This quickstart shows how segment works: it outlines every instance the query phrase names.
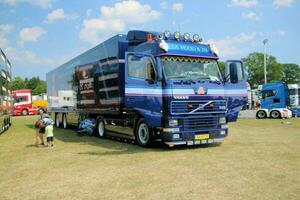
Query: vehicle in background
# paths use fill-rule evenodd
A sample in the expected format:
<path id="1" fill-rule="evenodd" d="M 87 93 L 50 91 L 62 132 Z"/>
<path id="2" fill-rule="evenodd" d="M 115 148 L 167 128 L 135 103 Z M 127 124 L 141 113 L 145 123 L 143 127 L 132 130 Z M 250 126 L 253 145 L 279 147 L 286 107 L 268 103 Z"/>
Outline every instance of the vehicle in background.
<path id="1" fill-rule="evenodd" d="M 161 141 L 170 146 L 179 145 L 192 145 L 222 142 L 228 133 L 228 123 L 236 121 L 240 110 L 247 103 L 246 74 L 242 62 L 234 60 L 227 61 L 225 67 L 225 74 L 221 74 L 218 63 L 218 57 L 215 48 L 203 43 L 199 35 L 195 35 L 191 38 L 189 34 L 182 35 L 178 32 L 172 34 L 168 31 L 161 33 L 142 31 L 129 31 L 127 35 L 117 35 L 82 54 L 53 70 L 47 74 L 48 112 L 55 121 L 56 126 L 66 128 L 70 125 L 77 125 L 81 121 L 87 118 L 95 119 L 97 123 L 95 132 L 101 137 L 110 136 L 135 140 L 141 146 L 148 146 L 154 141 Z"/>
<path id="2" fill-rule="evenodd" d="M 9 86 L 12 79 L 12 75 L 11 64 L 2 50 L 0 48 L 0 132 L 2 132 L 8 129 L 11 123 L 11 117 L 13 109 L 12 103 L 11 92 L 11 91 Z"/>
<path id="3" fill-rule="evenodd" d="M 257 111 L 256 116 L 258 119 L 267 118 L 267 117 L 276 119 L 279 118 L 288 118 L 292 117 L 292 115 L 296 116 L 300 116 L 299 113 L 300 109 L 299 104 L 297 106 L 294 101 L 292 105 L 291 102 L 291 97 L 289 91 L 288 85 L 284 82 L 280 81 L 276 82 L 269 83 L 262 85 L 262 89 L 261 91 L 262 95 L 261 102 L 261 108 Z M 292 99 L 294 99 L 293 95 L 292 94 Z M 291 110 L 288 108 L 292 108 Z"/>
<path id="4" fill-rule="evenodd" d="M 32 97 L 32 104 L 34 108 L 37 108 L 41 110 L 42 109 L 44 111 L 46 111 L 48 104 L 47 98 L 47 94 L 46 93 L 42 93 L 44 94 L 34 95 Z"/>
<path id="5" fill-rule="evenodd" d="M 40 106 L 44 106 L 45 104 L 47 105 L 44 100 L 42 101 L 36 99 L 35 102 L 36 108 L 34 105 L 32 98 L 32 90 L 28 89 L 22 89 L 20 90 L 16 90 L 12 91 L 12 95 L 14 102 L 14 115 L 33 115 L 37 114 L 42 111 L 45 111 L 46 107 L 38 107 Z"/>

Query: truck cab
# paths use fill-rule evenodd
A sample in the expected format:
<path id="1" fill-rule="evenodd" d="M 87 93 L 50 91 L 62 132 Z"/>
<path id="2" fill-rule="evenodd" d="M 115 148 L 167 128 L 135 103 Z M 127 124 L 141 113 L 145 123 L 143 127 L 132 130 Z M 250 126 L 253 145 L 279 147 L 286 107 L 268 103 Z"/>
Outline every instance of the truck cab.
<path id="1" fill-rule="evenodd" d="M 292 116 L 292 112 L 287 108 L 291 105 L 290 104 L 289 90 L 286 83 L 282 81 L 278 81 L 278 82 L 267 83 L 267 84 L 262 85 L 261 95 L 261 108 L 257 111 L 256 116 L 259 119 L 261 119 L 269 117 L 274 119 L 283 118 L 289 118 Z"/>
<path id="2" fill-rule="evenodd" d="M 151 130 L 154 138 L 159 138 L 170 146 L 175 145 L 185 144 L 189 145 L 210 143 L 222 141 L 228 134 L 228 128 L 227 123 L 232 122 L 237 120 L 238 113 L 247 102 L 246 75 L 245 69 L 242 62 L 237 60 L 226 61 L 225 74 L 221 73 L 218 62 L 218 57 L 217 53 L 210 45 L 202 43 L 202 39 L 196 34 L 192 39 L 189 34 L 182 35 L 178 32 L 171 34 L 170 32 L 160 33 L 154 33 L 139 31 L 130 31 L 127 36 L 130 46 L 125 58 L 125 112 L 137 112 L 141 116 L 142 120 L 137 123 L 136 131 L 137 139 L 140 145 L 147 145 L 150 138 L 147 132 Z"/>
<path id="3" fill-rule="evenodd" d="M 39 110 L 38 108 L 33 108 L 32 101 L 32 91 L 29 89 L 24 89 L 20 90 L 16 90 L 12 91 L 12 95 L 14 102 L 14 109 L 13 111 L 14 115 L 21 115 L 38 114 Z"/>

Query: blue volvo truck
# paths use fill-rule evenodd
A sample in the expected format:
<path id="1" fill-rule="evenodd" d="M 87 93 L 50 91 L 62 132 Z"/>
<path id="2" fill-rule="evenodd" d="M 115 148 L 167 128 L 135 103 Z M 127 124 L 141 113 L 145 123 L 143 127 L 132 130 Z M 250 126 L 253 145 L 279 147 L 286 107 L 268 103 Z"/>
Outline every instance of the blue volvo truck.
<path id="1" fill-rule="evenodd" d="M 262 89 L 261 91 L 262 95 L 261 100 L 261 108 L 257 111 L 256 116 L 256 118 L 260 119 L 267 118 L 271 118 L 275 119 L 282 118 L 289 118 L 293 116 L 300 116 L 300 106 L 298 101 L 298 97 L 297 95 L 295 100 L 295 94 L 297 94 L 298 90 L 294 88 L 289 88 L 289 87 L 286 83 L 282 81 L 278 81 L 278 82 L 267 83 L 267 84 L 262 85 Z M 293 85 L 290 86 L 294 86 L 294 83 Z"/>
<path id="2" fill-rule="evenodd" d="M 222 142 L 228 133 L 228 123 L 236 121 L 240 110 L 247 103 L 246 74 L 242 61 L 232 60 L 226 62 L 224 73 L 220 71 L 216 50 L 208 44 L 204 44 L 197 33 L 191 37 L 189 33 L 184 34 L 165 32 L 129 31 L 128 34 L 115 36 L 69 61 L 48 73 L 47 78 L 48 110 L 55 121 L 56 126 L 66 128 L 71 125 L 76 125 L 83 119 L 92 118 L 97 121 L 95 131 L 98 136 L 103 137 L 107 136 L 131 139 L 136 141 L 142 147 L 151 145 L 153 141 L 160 141 L 170 146 L 179 145 L 192 145 Z"/>

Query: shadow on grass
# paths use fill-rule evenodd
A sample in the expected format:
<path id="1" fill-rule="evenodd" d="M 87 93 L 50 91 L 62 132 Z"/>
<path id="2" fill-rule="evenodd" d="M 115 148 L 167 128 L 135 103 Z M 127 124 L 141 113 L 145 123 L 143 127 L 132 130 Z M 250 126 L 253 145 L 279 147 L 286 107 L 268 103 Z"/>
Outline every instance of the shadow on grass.
<path id="1" fill-rule="evenodd" d="M 25 124 L 25 126 L 31 129 L 36 129 L 34 124 Z"/>
<path id="2" fill-rule="evenodd" d="M 212 144 L 193 146 L 177 146 L 170 148 L 161 142 L 155 142 L 151 148 L 144 148 L 139 146 L 130 140 L 125 141 L 124 139 L 101 138 L 94 136 L 79 136 L 75 130 L 67 129 L 59 129 L 55 128 L 54 135 L 56 139 L 66 143 L 78 143 L 82 145 L 90 145 L 100 147 L 99 151 L 94 151 L 80 152 L 77 154 L 84 155 L 106 156 L 117 155 L 142 153 L 153 152 L 168 152 L 173 151 L 192 150 L 199 149 L 217 147 L 221 145 L 217 144 Z"/>

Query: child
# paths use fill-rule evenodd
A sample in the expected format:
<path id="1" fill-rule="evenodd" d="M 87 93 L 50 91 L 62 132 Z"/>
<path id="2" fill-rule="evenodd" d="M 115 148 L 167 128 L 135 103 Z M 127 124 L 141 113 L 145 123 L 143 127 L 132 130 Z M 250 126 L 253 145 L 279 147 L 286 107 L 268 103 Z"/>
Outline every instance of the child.
<path id="1" fill-rule="evenodd" d="M 43 121 L 44 124 L 46 125 L 45 130 L 46 135 L 47 139 L 47 145 L 48 147 L 52 147 L 53 145 L 53 141 L 54 137 L 53 132 L 53 124 L 54 124 L 52 120 L 48 118 L 45 118 Z"/>
<path id="2" fill-rule="evenodd" d="M 52 147 L 53 145 L 53 136 L 54 138 L 53 131 L 53 125 L 51 124 L 49 125 L 47 125 L 45 129 L 47 136 L 46 134 L 47 138 L 47 145 L 48 147 Z"/>

